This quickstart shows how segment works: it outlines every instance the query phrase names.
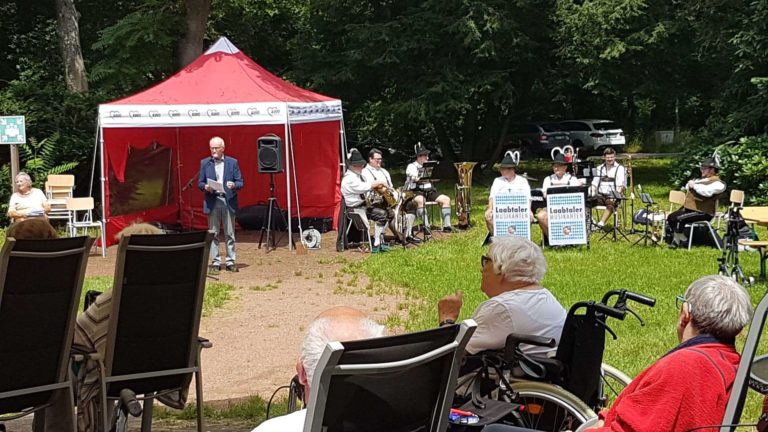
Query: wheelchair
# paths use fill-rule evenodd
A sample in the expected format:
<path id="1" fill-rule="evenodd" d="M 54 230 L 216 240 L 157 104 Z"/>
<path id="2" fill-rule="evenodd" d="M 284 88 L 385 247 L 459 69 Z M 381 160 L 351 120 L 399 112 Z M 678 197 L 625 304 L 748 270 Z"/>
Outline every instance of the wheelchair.
<path id="1" fill-rule="evenodd" d="M 554 358 L 544 358 L 527 355 L 520 348 L 521 344 L 555 347 L 555 339 L 536 336 L 513 334 L 508 335 L 504 349 L 484 352 L 467 358 L 464 370 L 475 368 L 472 373 L 463 375 L 459 383 L 454 405 L 465 411 L 487 413 L 490 407 L 495 415 L 488 415 L 483 423 L 515 426 L 543 431 L 556 431 L 575 430 L 594 417 L 596 412 L 607 406 L 632 380 L 619 370 L 602 362 L 606 332 L 616 339 L 616 335 L 606 323 L 608 317 L 623 320 L 628 313 L 634 316 L 644 325 L 640 316 L 629 307 L 628 302 L 632 301 L 649 306 L 655 306 L 655 299 L 622 289 L 608 291 L 600 302 L 590 301 L 578 302 L 571 307 L 567 315 L 559 345 Z M 480 429 L 467 426 L 452 426 L 451 431 L 462 432 Z M 498 409 L 499 401 L 507 405 Z"/>

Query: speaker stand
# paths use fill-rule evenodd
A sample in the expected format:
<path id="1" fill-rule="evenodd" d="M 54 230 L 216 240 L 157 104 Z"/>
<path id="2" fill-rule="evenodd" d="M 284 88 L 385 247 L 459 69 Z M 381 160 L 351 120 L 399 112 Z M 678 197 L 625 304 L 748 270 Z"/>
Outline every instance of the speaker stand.
<path id="1" fill-rule="evenodd" d="M 277 201 L 275 194 L 275 190 L 274 173 L 270 173 L 270 196 L 268 199 L 267 217 L 262 226 L 258 248 L 261 250 L 265 234 L 266 232 L 266 251 L 270 251 L 270 241 L 271 243 L 271 249 L 276 249 L 277 243 L 275 236 L 272 232 L 272 222 L 273 214 L 276 212 L 280 221 L 287 227 L 287 221 Z M 290 237 L 289 242 L 293 243 L 293 239 Z"/>

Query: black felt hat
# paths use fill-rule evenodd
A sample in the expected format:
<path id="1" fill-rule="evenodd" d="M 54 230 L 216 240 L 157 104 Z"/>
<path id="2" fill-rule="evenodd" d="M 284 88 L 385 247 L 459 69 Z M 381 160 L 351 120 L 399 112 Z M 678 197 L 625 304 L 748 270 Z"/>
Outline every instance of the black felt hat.
<path id="1" fill-rule="evenodd" d="M 710 167 L 716 169 L 716 170 L 720 168 L 720 165 L 718 160 L 714 158 L 711 157 L 706 159 L 702 162 L 700 166 L 703 167 Z"/>
<path id="2" fill-rule="evenodd" d="M 414 146 L 415 157 L 416 156 L 417 157 L 423 155 L 429 155 L 430 151 L 419 142 Z"/>
<path id="3" fill-rule="evenodd" d="M 367 163 L 360 152 L 357 149 L 353 148 L 348 155 L 347 164 L 350 165 L 364 165 Z"/>
<path id="4" fill-rule="evenodd" d="M 555 165 L 567 165 L 567 162 L 564 154 L 562 153 L 557 153 L 553 158 L 552 164 Z"/>
<path id="5" fill-rule="evenodd" d="M 515 152 L 507 151 L 504 156 L 500 164 L 500 168 L 515 168 L 519 165 L 520 153 L 516 151 Z"/>

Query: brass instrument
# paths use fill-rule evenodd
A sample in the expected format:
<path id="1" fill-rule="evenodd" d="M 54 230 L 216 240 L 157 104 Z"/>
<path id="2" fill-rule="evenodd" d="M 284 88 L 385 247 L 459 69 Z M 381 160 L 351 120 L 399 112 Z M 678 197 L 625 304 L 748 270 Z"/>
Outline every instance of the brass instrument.
<path id="1" fill-rule="evenodd" d="M 458 173 L 458 182 L 455 186 L 456 200 L 456 212 L 459 220 L 458 227 L 464 229 L 471 226 L 470 214 L 471 208 L 471 195 L 472 173 L 473 169 L 477 163 L 475 162 L 458 162 L 460 163 L 453 163 Z"/>
<path id="2" fill-rule="evenodd" d="M 630 215 L 630 222 L 631 232 L 634 232 L 634 225 L 632 222 L 632 218 L 634 217 L 635 209 L 634 205 L 635 205 L 634 183 L 632 165 L 632 155 L 628 153 L 627 158 L 627 175 L 629 179 L 629 196 L 631 208 Z M 626 211 L 624 209 L 623 219 L 626 224 Z"/>
<path id="3" fill-rule="evenodd" d="M 377 205 L 389 209 L 394 208 L 398 203 L 399 199 L 399 195 L 396 190 L 385 185 L 379 185 L 371 190 L 370 194 L 366 194 L 366 207 L 377 206 Z"/>

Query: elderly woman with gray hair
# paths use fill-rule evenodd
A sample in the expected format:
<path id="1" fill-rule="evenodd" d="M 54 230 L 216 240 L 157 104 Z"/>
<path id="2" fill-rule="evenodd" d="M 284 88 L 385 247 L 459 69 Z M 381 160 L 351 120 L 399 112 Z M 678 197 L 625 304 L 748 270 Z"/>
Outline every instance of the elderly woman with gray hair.
<path id="1" fill-rule="evenodd" d="M 19 172 L 16 176 L 14 181 L 15 191 L 11 196 L 8 208 L 8 217 L 12 219 L 12 222 L 17 222 L 34 217 L 45 217 L 50 210 L 50 206 L 47 201 L 46 195 L 39 189 L 32 187 L 32 181 L 30 176 L 24 172 Z"/>
<path id="2" fill-rule="evenodd" d="M 694 430 L 721 423 L 739 364 L 740 357 L 734 346 L 735 339 L 751 318 L 752 310 L 750 297 L 744 288 L 730 278 L 723 276 L 705 276 L 693 282 L 687 289 L 684 296 L 677 296 L 679 311 L 676 332 L 681 343 L 638 375 L 624 390 L 609 409 L 600 413 L 600 420 L 592 430 L 605 431 L 627 431 L 642 432 L 663 431 L 678 432 Z"/>
<path id="3" fill-rule="evenodd" d="M 486 256 L 481 257 L 482 275 L 481 290 L 490 298 L 478 306 L 472 317 L 477 323 L 477 328 L 465 350 L 470 354 L 475 354 L 481 351 L 503 348 L 509 333 L 516 333 L 553 338 L 559 342 L 567 312 L 549 290 L 540 285 L 547 268 L 546 260 L 540 248 L 527 239 L 514 237 L 503 237 L 493 241 Z M 463 301 L 463 293 L 459 291 L 442 299 L 438 302 L 438 312 L 440 325 L 452 324 L 457 320 Z M 527 354 L 546 355 L 555 348 L 540 347 L 522 344 L 520 349 Z"/>

